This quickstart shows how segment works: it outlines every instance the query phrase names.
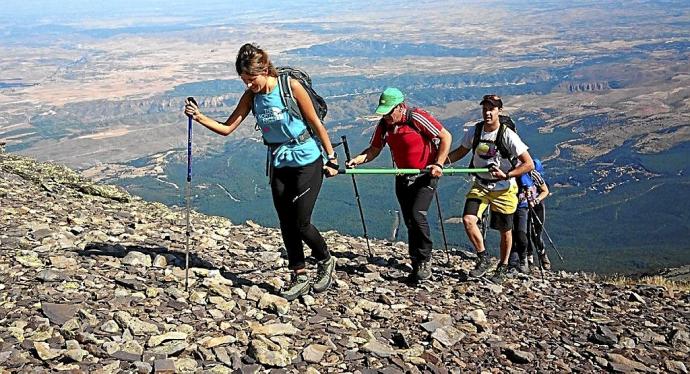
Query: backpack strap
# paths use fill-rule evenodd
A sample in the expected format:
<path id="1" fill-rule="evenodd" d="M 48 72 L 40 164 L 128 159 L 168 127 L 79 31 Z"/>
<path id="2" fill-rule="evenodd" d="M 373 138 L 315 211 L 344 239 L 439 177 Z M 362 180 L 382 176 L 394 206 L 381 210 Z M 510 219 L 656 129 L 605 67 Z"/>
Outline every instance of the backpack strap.
<path id="1" fill-rule="evenodd" d="M 412 114 L 415 108 L 410 108 L 408 107 L 406 111 L 406 120 L 405 124 L 406 124 L 411 127 L 417 131 L 421 133 L 421 132 L 416 126 L 413 121 L 412 116 Z"/>
<path id="2" fill-rule="evenodd" d="M 472 143 L 472 156 L 470 160 L 469 168 L 474 168 L 473 159 L 474 161 L 474 156 L 476 149 L 478 146 L 481 139 L 481 134 L 483 126 L 483 121 L 479 122 L 474 125 L 474 131 Z M 478 177 L 479 176 L 475 173 L 472 174 L 476 177 Z"/>
<path id="3" fill-rule="evenodd" d="M 510 152 L 505 145 L 503 140 L 508 127 L 505 124 L 501 123 L 494 143 L 502 158 L 509 160 L 513 168 L 515 168 L 517 164 L 517 158 L 511 157 Z M 472 145 L 472 156 L 470 160 L 469 168 L 474 168 L 474 155 L 481 140 L 481 133 L 483 129 L 484 121 L 482 121 L 475 124 Z M 495 181 L 486 179 L 481 177 L 476 173 L 472 173 L 473 176 L 485 182 L 495 182 Z"/>
<path id="4" fill-rule="evenodd" d="M 301 112 L 293 94 L 290 83 L 290 77 L 288 73 L 282 73 L 278 75 L 278 83 L 280 87 L 281 97 L 282 103 L 287 109 L 290 115 L 294 117 L 299 119 L 303 119 Z"/>
<path id="5" fill-rule="evenodd" d="M 501 122 L 498 132 L 495 144 L 502 158 L 509 160 L 513 168 L 515 168 L 517 164 L 517 157 L 512 157 L 509 150 L 506 146 L 504 142 L 505 136 L 507 136 L 506 133 L 509 129 L 509 127 Z"/>
<path id="6" fill-rule="evenodd" d="M 406 120 L 405 124 L 409 126 L 419 133 L 422 137 L 426 138 L 437 151 L 439 147 L 440 138 L 434 137 L 430 137 L 425 133 L 419 129 L 419 128 L 415 123 L 413 119 L 413 112 L 418 108 L 408 108 L 406 112 Z"/>
<path id="7" fill-rule="evenodd" d="M 472 145 L 472 151 L 474 155 L 474 153 L 480 142 L 481 138 L 481 134 L 484 122 L 482 121 L 483 122 L 479 122 L 474 125 L 474 131 Z"/>
<path id="8" fill-rule="evenodd" d="M 509 127 L 503 123 L 500 124 L 496 138 L 494 142 L 502 158 L 509 160 L 513 168 L 517 165 L 517 159 L 511 156 L 510 151 L 504 143 L 505 133 Z M 472 153 L 474 154 L 478 145 L 479 145 L 481 138 L 481 134 L 483 127 L 484 121 L 475 124 L 475 128 L 473 136 L 472 147 Z M 470 168 L 473 168 L 473 159 L 470 163 Z"/>

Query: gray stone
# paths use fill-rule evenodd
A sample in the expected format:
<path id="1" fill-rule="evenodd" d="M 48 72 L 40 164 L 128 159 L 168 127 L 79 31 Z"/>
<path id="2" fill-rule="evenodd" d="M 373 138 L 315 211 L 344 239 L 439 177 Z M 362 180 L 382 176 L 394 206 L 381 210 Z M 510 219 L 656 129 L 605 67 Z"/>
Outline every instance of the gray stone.
<path id="1" fill-rule="evenodd" d="M 152 352 L 169 356 L 175 355 L 185 350 L 189 345 L 189 344 L 183 341 L 171 341 L 165 342 L 163 344 L 156 347 L 152 349 Z"/>
<path id="2" fill-rule="evenodd" d="M 287 314 L 290 309 L 290 303 L 285 299 L 279 296 L 273 295 L 268 293 L 264 293 L 261 298 L 257 306 L 262 309 L 271 311 L 281 315 Z"/>
<path id="3" fill-rule="evenodd" d="M 667 360 L 665 363 L 666 369 L 673 373 L 678 373 L 687 374 L 688 372 L 686 365 L 683 362 L 675 360 Z"/>
<path id="4" fill-rule="evenodd" d="M 147 343 L 147 347 L 154 347 L 159 345 L 165 341 L 172 340 L 183 340 L 187 339 L 188 334 L 183 332 L 173 331 L 160 335 L 155 335 L 150 337 Z"/>
<path id="5" fill-rule="evenodd" d="M 395 350 L 390 346 L 375 339 L 371 339 L 359 349 L 364 352 L 368 352 L 382 358 L 386 358 L 394 354 Z"/>
<path id="6" fill-rule="evenodd" d="M 140 362 L 135 362 L 134 365 L 137 371 L 137 374 L 149 374 L 153 371 L 153 367 L 150 363 L 144 362 L 138 361 Z"/>
<path id="7" fill-rule="evenodd" d="M 448 314 L 443 314 L 431 313 L 429 317 L 429 321 L 422 324 L 422 328 L 428 332 L 433 333 L 437 329 L 441 327 L 450 326 L 453 322 L 453 318 Z"/>
<path id="8" fill-rule="evenodd" d="M 175 364 L 173 360 L 169 359 L 158 359 L 154 361 L 154 373 L 159 374 L 175 374 Z"/>
<path id="9" fill-rule="evenodd" d="M 687 330 L 681 329 L 674 329 L 670 335 L 670 342 L 672 346 L 677 347 L 681 345 L 685 345 L 686 347 L 690 347 L 690 335 Z"/>
<path id="10" fill-rule="evenodd" d="M 535 355 L 529 352 L 527 352 L 510 348 L 506 348 L 504 352 L 509 359 L 513 362 L 520 364 L 529 364 L 535 360 Z"/>
<path id="11" fill-rule="evenodd" d="M 208 349 L 210 349 L 221 345 L 233 343 L 237 341 L 236 337 L 231 335 L 227 335 L 223 336 L 220 336 L 212 338 L 205 340 L 202 342 L 200 342 L 200 345 Z"/>
<path id="12" fill-rule="evenodd" d="M 250 327 L 252 335 L 262 335 L 269 336 L 286 335 L 293 335 L 297 333 L 298 329 L 291 324 L 287 323 L 274 323 L 270 324 L 263 325 L 259 324 L 251 324 Z"/>
<path id="13" fill-rule="evenodd" d="M 198 366 L 198 365 L 195 359 L 184 357 L 186 358 L 180 358 L 175 361 L 176 372 L 179 373 L 195 373 Z"/>
<path id="14" fill-rule="evenodd" d="M 41 309 L 44 315 L 49 319 L 51 323 L 58 325 L 62 325 L 69 320 L 75 316 L 81 306 L 76 304 L 59 304 L 42 302 L 41 305 Z"/>
<path id="15" fill-rule="evenodd" d="M 438 340 L 442 344 L 447 347 L 451 347 L 461 340 L 465 337 L 464 333 L 451 326 L 444 326 L 437 329 L 432 333 L 431 338 Z"/>
<path id="16" fill-rule="evenodd" d="M 39 280 L 43 282 L 56 282 L 65 280 L 68 278 L 62 273 L 54 270 L 48 269 L 43 269 L 38 273 L 36 278 Z"/>
<path id="17" fill-rule="evenodd" d="M 34 342 L 33 345 L 36 351 L 39 358 L 44 361 L 55 359 L 61 355 L 60 351 L 50 348 L 49 344 L 44 342 Z"/>
<path id="18" fill-rule="evenodd" d="M 153 267 L 160 268 L 165 268 L 168 264 L 167 260 L 165 256 L 160 254 L 157 254 L 154 258 L 152 265 Z"/>
<path id="19" fill-rule="evenodd" d="M 112 354 L 110 356 L 119 360 L 130 362 L 136 362 L 141 360 L 142 356 L 139 354 L 132 353 L 123 351 L 117 351 Z"/>
<path id="20" fill-rule="evenodd" d="M 634 292 L 630 291 L 629 294 L 629 301 L 646 304 L 646 302 L 644 298 L 638 294 Z"/>
<path id="21" fill-rule="evenodd" d="M 258 301 L 260 300 L 265 292 L 255 285 L 254 285 L 250 287 L 246 293 L 246 298 L 247 300 Z"/>
<path id="22" fill-rule="evenodd" d="M 482 309 L 476 309 L 467 314 L 468 318 L 475 324 L 479 326 L 484 326 L 489 323 Z"/>
<path id="23" fill-rule="evenodd" d="M 121 330 L 120 329 L 119 325 L 113 320 L 108 320 L 99 327 L 100 330 L 107 333 L 117 333 Z"/>
<path id="24" fill-rule="evenodd" d="M 263 365 L 275 367 L 286 367 L 292 362 L 292 358 L 288 351 L 281 349 L 271 350 L 265 342 L 257 339 L 255 339 L 250 342 L 248 353 L 251 356 Z"/>
<path id="25" fill-rule="evenodd" d="M 319 344 L 311 344 L 305 348 L 302 352 L 302 357 L 304 361 L 312 363 L 320 363 L 322 360 L 326 352 L 330 349 L 328 346 Z"/>
<path id="26" fill-rule="evenodd" d="M 152 266 L 151 257 L 147 254 L 141 252 L 135 251 L 129 251 L 125 257 L 121 259 L 121 264 L 128 265 L 134 267 L 142 266 L 147 268 Z"/>
<path id="27" fill-rule="evenodd" d="M 629 359 L 622 355 L 614 353 L 606 353 L 606 357 L 609 362 L 609 368 L 613 370 L 622 372 L 643 371 L 647 371 L 650 369 L 642 363 Z"/>

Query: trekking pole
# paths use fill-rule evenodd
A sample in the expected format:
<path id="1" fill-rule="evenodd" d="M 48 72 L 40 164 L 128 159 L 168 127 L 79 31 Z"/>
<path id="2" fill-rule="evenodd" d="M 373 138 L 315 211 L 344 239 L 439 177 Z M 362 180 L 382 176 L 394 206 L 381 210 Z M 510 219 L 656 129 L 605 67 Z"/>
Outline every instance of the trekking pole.
<path id="1" fill-rule="evenodd" d="M 437 208 L 439 219 L 442 235 L 443 240 L 444 242 L 444 246 L 447 257 L 447 265 L 451 264 L 450 263 L 450 257 L 447 240 L 445 230 L 443 219 L 442 211 L 440 205 L 438 190 L 436 190 L 435 193 L 435 197 Z"/>
<path id="2" fill-rule="evenodd" d="M 537 257 L 537 262 L 539 266 L 542 281 L 544 281 L 544 272 L 542 260 L 541 252 L 546 250 L 543 247 L 543 242 L 537 240 L 536 230 L 534 226 L 534 219 L 533 214 L 529 214 L 529 235 L 530 235 L 529 239 L 532 243 L 532 245 L 536 248 L 538 242 L 540 247 L 536 249 L 538 250 Z"/>
<path id="3" fill-rule="evenodd" d="M 563 264 L 565 264 L 565 262 L 561 254 L 555 245 L 553 241 L 548 233 L 545 228 L 542 221 L 539 218 L 534 211 L 532 207 L 530 207 L 530 213 L 532 213 L 534 217 L 541 226 L 543 231 L 547 238 L 559 257 Z"/>
<path id="4" fill-rule="evenodd" d="M 189 275 L 189 254 L 191 230 L 190 218 L 191 202 L 191 191 L 192 169 L 192 116 L 188 116 L 188 131 L 187 154 L 187 175 L 185 192 L 186 204 L 186 229 L 185 260 L 185 291 L 188 291 Z M 187 100 L 197 106 L 198 105 L 193 97 L 188 97 Z"/>
<path id="5" fill-rule="evenodd" d="M 351 174 L 353 185 L 354 191 L 362 225 L 368 251 L 370 257 L 374 257 L 373 252 L 370 246 L 367 229 L 364 216 L 363 209 L 361 203 L 361 199 L 359 194 L 355 176 Z M 351 157 L 349 146 L 345 135 L 341 136 L 342 142 L 346 156 L 346 162 L 350 161 Z"/>
<path id="6" fill-rule="evenodd" d="M 484 242 L 486 239 L 488 229 L 489 219 L 489 211 L 490 207 L 488 205 L 482 213 L 482 216 L 478 219 L 481 223 L 481 229 L 480 229 L 482 236 Z"/>
<path id="7" fill-rule="evenodd" d="M 366 174 L 389 175 L 403 175 L 426 174 L 430 173 L 430 169 L 418 169 L 396 168 L 350 168 L 348 169 L 339 169 L 337 174 Z M 484 173 L 488 172 L 488 168 L 449 168 L 443 170 L 443 174 L 457 174 Z"/>

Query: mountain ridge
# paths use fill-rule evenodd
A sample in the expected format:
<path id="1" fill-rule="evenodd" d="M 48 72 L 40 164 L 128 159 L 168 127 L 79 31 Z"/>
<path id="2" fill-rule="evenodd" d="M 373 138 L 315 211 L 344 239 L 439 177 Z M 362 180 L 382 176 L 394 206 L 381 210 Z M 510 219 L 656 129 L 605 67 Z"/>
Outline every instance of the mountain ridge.
<path id="1" fill-rule="evenodd" d="M 278 230 L 247 222 L 237 225 L 226 219 L 192 212 L 193 226 L 189 293 L 184 291 L 184 210 L 138 199 L 117 187 L 95 183 L 66 167 L 38 162 L 19 155 L 0 153 L 0 290 L 0 366 L 9 372 L 20 371 L 45 372 L 60 370 L 100 373 L 131 372 L 280 372 L 439 373 L 492 370 L 507 371 L 536 371 L 687 372 L 690 337 L 688 330 L 690 295 L 687 290 L 638 284 L 620 286 L 583 273 L 557 272 L 512 279 L 503 285 L 465 278 L 472 254 L 460 251 L 448 257 L 440 251 L 434 252 L 435 281 L 412 288 L 403 281 L 408 269 L 406 246 L 401 242 L 371 241 L 376 255 L 368 259 L 362 238 L 347 237 L 332 231 L 323 233 L 337 261 L 335 286 L 323 294 L 311 295 L 290 303 L 274 295 L 289 276 Z"/>

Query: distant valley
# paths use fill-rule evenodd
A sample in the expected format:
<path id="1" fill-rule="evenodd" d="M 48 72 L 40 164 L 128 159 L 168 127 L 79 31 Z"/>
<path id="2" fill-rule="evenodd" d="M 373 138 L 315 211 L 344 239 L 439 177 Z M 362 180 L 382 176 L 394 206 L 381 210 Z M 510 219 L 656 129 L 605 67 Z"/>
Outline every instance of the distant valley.
<path id="1" fill-rule="evenodd" d="M 114 28 L 107 32 L 73 32 L 73 41 L 60 43 L 47 32 L 46 43 L 31 42 L 23 48 L 0 38 L 0 140 L 7 150 L 76 167 L 92 178 L 117 183 L 143 198 L 181 205 L 185 169 L 186 121 L 180 110 L 185 96 L 196 96 L 205 112 L 220 120 L 228 116 L 244 87 L 234 74 L 234 54 L 243 41 L 256 41 L 269 50 L 277 64 L 300 66 L 311 73 L 317 91 L 327 98 L 330 110 L 326 121 L 334 140 L 346 135 L 354 152 L 365 148 L 374 124 L 370 119 L 379 91 L 388 85 L 401 88 L 411 103 L 428 109 L 448 127 L 458 145 L 465 126 L 479 120 L 478 100 L 486 93 L 499 93 L 534 155 L 544 160 L 554 195 L 549 200 L 547 229 L 567 261 L 559 267 L 602 272 L 635 272 L 690 263 L 688 240 L 690 201 L 682 197 L 690 193 L 688 172 L 690 143 L 690 10 L 684 1 L 662 5 L 652 2 L 567 5 L 556 2 L 516 2 L 491 13 L 482 13 L 477 2 L 455 7 L 453 2 L 425 2 L 418 5 L 418 23 L 405 21 L 409 11 L 398 1 L 378 9 L 360 2 L 371 18 L 324 5 L 320 18 L 289 18 L 258 29 L 249 11 L 239 11 L 237 24 L 218 19 L 208 26 L 182 20 L 136 30 Z M 264 171 L 265 150 L 249 118 L 238 132 L 225 139 L 196 126 L 194 164 L 194 209 L 240 221 L 251 219 L 268 226 L 277 224 Z M 357 235 L 362 232 L 349 178 L 327 179 L 314 216 L 318 227 Z M 390 178 L 359 177 L 370 233 L 377 237 L 390 237 L 396 218 Z M 463 230 L 452 218 L 461 213 L 468 181 L 461 177 L 443 177 L 440 193 L 449 242 L 454 248 L 468 247 Z M 7 31 L 18 39 L 32 37 L 30 29 Z M 383 154 L 373 166 L 390 166 L 390 158 Z M 437 222 L 434 216 L 436 247 L 443 247 Z"/>

